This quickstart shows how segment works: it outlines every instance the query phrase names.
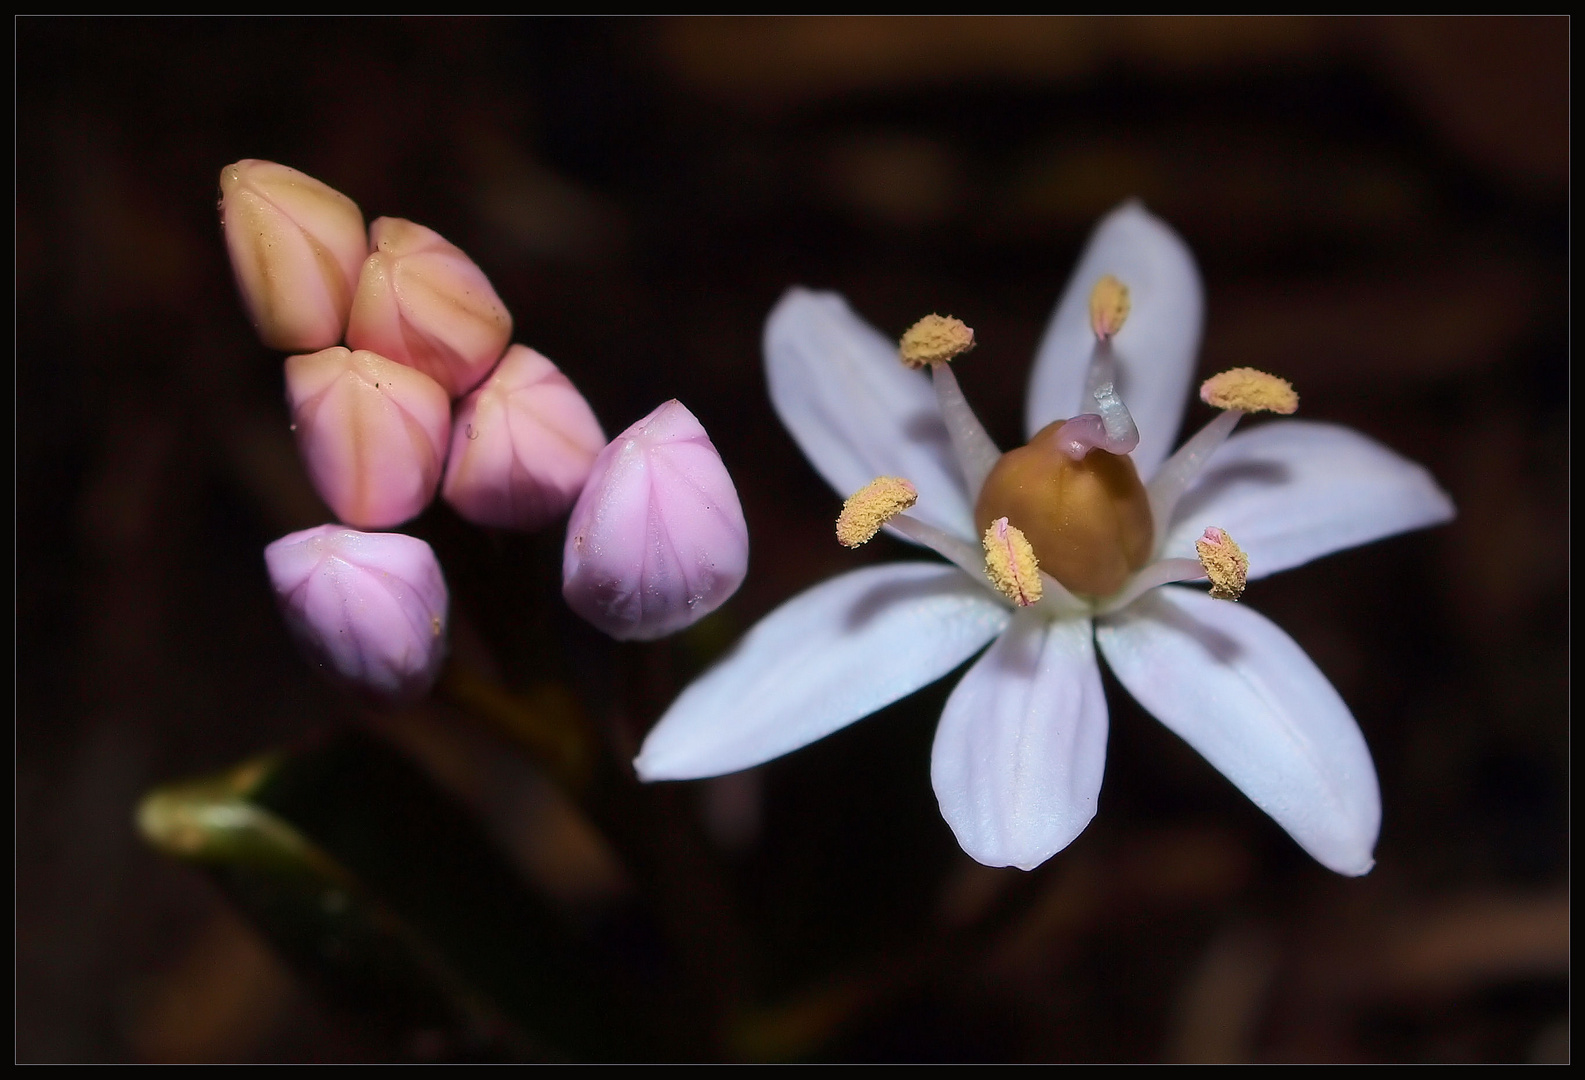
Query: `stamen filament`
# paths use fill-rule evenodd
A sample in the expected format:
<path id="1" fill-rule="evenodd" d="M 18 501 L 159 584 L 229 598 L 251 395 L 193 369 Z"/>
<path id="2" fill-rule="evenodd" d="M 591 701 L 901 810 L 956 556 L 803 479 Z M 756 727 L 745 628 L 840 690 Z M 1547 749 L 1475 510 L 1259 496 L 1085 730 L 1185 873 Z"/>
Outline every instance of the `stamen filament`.
<path id="1" fill-rule="evenodd" d="M 1088 602 L 1081 600 L 1048 573 L 1043 570 L 1039 572 L 1043 585 L 1042 597 L 1034 607 L 1046 611 L 1051 617 L 1090 613 L 1091 606 Z"/>
<path id="2" fill-rule="evenodd" d="M 977 498 L 986 478 L 1001 456 L 1001 452 L 993 442 L 968 404 L 949 364 L 945 362 L 931 363 L 932 380 L 941 412 L 972 501 Z"/>
<path id="3" fill-rule="evenodd" d="M 980 549 L 955 536 L 905 513 L 901 513 L 888 520 L 887 526 L 922 545 L 933 550 L 972 576 L 978 578 L 983 577 L 983 555 Z"/>
<path id="4" fill-rule="evenodd" d="M 1185 581 L 1204 580 L 1207 576 L 1206 571 L 1199 560 L 1185 558 L 1173 558 L 1159 560 L 1144 567 L 1125 583 L 1122 589 L 1107 599 L 1102 607 L 1097 611 L 1097 615 L 1108 614 L 1127 606 L 1146 592 L 1166 584 Z"/>
<path id="5" fill-rule="evenodd" d="M 890 519 L 885 526 L 934 551 L 991 589 L 993 584 L 985 577 L 984 550 L 904 512 Z M 1040 571 L 1043 592 L 1037 606 L 1055 616 L 1081 613 L 1089 610 L 1089 605 L 1079 599 L 1047 573 Z"/>
<path id="6" fill-rule="evenodd" d="M 1221 413 L 1192 437 L 1165 462 L 1147 486 L 1147 490 L 1158 549 L 1168 533 L 1172 514 L 1185 491 L 1198 477 L 1214 452 L 1228 437 L 1244 414 L 1237 410 L 1229 410 Z"/>

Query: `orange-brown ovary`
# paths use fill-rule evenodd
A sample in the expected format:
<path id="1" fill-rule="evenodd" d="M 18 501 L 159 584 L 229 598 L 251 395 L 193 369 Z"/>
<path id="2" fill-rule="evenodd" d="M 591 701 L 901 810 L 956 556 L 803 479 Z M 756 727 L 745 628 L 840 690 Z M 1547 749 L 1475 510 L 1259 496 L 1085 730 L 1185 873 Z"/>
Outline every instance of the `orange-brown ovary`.
<path id="1" fill-rule="evenodd" d="M 1131 460 L 1096 449 L 1076 463 L 1059 449 L 1057 435 L 1064 421 L 1057 421 L 1038 432 L 1028 445 L 1004 454 L 986 479 L 975 508 L 975 524 L 982 532 L 1002 516 L 1018 524 L 1033 548 L 1041 569 L 1076 594 L 1101 597 L 1115 592 L 1151 555 L 1153 532 L 1148 497 Z"/>

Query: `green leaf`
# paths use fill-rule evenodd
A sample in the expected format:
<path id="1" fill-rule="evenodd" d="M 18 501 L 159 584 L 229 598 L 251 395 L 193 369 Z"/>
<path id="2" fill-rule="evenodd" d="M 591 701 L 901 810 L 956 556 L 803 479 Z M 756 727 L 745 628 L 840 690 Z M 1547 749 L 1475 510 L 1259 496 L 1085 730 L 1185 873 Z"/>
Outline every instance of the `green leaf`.
<path id="1" fill-rule="evenodd" d="M 362 732 L 351 730 L 301 752 L 262 757 L 218 777 L 162 788 L 148 795 L 138 809 L 138 827 L 153 846 L 184 861 L 204 866 L 295 966 L 335 999 L 404 1033 L 443 1036 L 442 1053 L 454 1057 L 620 1060 L 641 1054 L 646 1042 L 635 1023 L 642 1010 L 618 1007 L 596 975 L 605 969 L 557 910 L 528 890 L 463 808 L 397 752 Z"/>

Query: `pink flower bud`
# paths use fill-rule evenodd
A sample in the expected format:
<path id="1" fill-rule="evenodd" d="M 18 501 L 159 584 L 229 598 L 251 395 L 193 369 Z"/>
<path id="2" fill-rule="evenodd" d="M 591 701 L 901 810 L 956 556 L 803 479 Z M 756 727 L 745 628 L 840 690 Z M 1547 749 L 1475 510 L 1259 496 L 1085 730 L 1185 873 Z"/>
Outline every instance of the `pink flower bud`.
<path id="1" fill-rule="evenodd" d="M 400 218 L 378 218 L 370 227 L 371 252 L 362 266 L 347 328 L 347 343 L 352 348 L 370 350 L 427 373 L 456 398 L 478 385 L 501 356 L 511 336 L 512 319 L 480 268 L 459 249 L 430 229 Z"/>
<path id="2" fill-rule="evenodd" d="M 477 524 L 525 530 L 536 530 L 566 511 L 577 498 L 606 439 L 586 400 L 548 358 L 522 345 L 513 345 L 487 380 L 457 406 L 442 495 L 462 517 Z"/>
<path id="3" fill-rule="evenodd" d="M 268 161 L 246 159 L 224 168 L 220 174 L 222 224 L 239 291 L 262 341 L 271 348 L 295 351 L 318 350 L 338 343 L 345 331 L 360 270 L 369 249 L 361 213 L 355 202 L 326 185 L 294 169 Z"/>
<path id="4" fill-rule="evenodd" d="M 671 400 L 616 438 L 595 458 L 592 473 L 571 515 L 564 550 L 564 596 L 572 609 L 598 628 L 620 640 L 650 640 L 681 630 L 720 606 L 736 591 L 746 574 L 748 554 L 747 528 L 732 480 L 701 424 L 679 401 Z"/>
<path id="5" fill-rule="evenodd" d="M 449 431 L 450 401 L 445 391 L 426 374 L 367 351 L 352 352 L 339 345 L 311 355 L 291 356 L 285 366 L 288 398 L 300 451 L 316 490 L 342 521 L 360 528 L 386 528 L 417 516 L 433 497 L 441 474 Z"/>
<path id="6" fill-rule="evenodd" d="M 264 559 L 284 617 L 312 660 L 335 680 L 366 696 L 385 703 L 407 703 L 424 695 L 434 683 L 445 655 L 448 593 L 435 553 L 425 541 L 402 534 L 359 532 L 332 524 L 290 534 L 267 546 Z"/>

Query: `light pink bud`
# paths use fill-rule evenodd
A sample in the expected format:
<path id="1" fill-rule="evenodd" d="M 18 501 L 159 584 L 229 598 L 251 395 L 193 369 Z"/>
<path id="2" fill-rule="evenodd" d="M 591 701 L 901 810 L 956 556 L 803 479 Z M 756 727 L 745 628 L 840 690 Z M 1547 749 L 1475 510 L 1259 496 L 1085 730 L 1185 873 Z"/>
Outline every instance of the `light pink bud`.
<path id="1" fill-rule="evenodd" d="M 592 474 L 571 514 L 564 550 L 564 596 L 572 609 L 598 628 L 620 640 L 650 640 L 681 630 L 720 606 L 737 590 L 747 572 L 748 538 L 740 503 L 728 472 L 697 418 L 673 399 L 618 436 L 595 459 Z"/>
<path id="2" fill-rule="evenodd" d="M 287 166 L 249 158 L 226 167 L 220 175 L 222 224 L 239 291 L 263 343 L 284 351 L 318 350 L 338 343 L 345 332 L 360 269 L 369 251 L 361 211 L 352 200 L 317 180 Z"/>
<path id="3" fill-rule="evenodd" d="M 456 398 L 480 383 L 501 356 L 511 336 L 512 318 L 479 267 L 460 250 L 432 230 L 401 218 L 378 218 L 370 227 L 371 252 L 361 268 L 347 329 L 347 344 L 354 349 L 367 349 L 426 372 Z"/>
<path id="4" fill-rule="evenodd" d="M 380 702 L 406 703 L 425 695 L 433 684 L 445 655 L 448 593 L 437 559 L 427 542 L 404 534 L 360 532 L 334 525 L 325 525 L 284 536 L 265 548 L 265 561 L 283 616 L 313 661 L 336 681 Z"/>
<path id="5" fill-rule="evenodd" d="M 567 511 L 577 498 L 606 439 L 585 398 L 549 359 L 522 345 L 512 345 L 489 378 L 458 405 L 453 424 L 451 448 L 442 489 L 443 497 L 466 519 L 477 524 L 524 530 L 536 530 Z"/>
<path id="6" fill-rule="evenodd" d="M 418 515 L 434 496 L 440 477 L 449 433 L 450 401 L 444 390 L 426 374 L 367 351 L 352 352 L 339 345 L 311 355 L 291 356 L 285 366 L 288 398 L 299 448 L 316 490 L 342 521 L 360 528 L 386 528 Z"/>

